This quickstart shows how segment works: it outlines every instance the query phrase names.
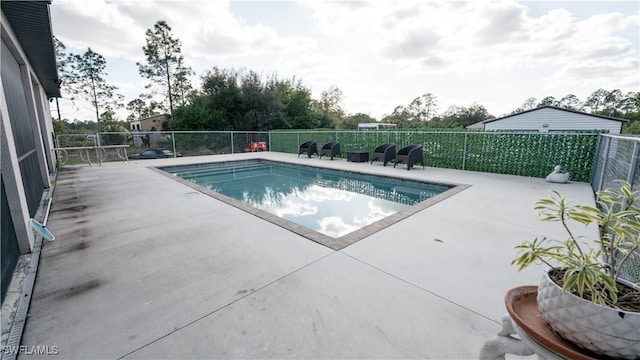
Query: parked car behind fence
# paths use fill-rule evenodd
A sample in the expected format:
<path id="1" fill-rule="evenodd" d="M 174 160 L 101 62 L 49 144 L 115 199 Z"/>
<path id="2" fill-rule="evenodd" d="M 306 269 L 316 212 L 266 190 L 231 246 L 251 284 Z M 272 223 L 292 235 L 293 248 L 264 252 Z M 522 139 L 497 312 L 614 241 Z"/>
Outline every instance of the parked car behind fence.
<path id="1" fill-rule="evenodd" d="M 150 159 L 169 158 L 174 158 L 174 153 L 167 149 L 149 149 L 137 154 L 129 155 L 128 158 L 131 159 Z M 175 153 L 175 157 L 179 157 L 183 156 L 179 153 Z"/>

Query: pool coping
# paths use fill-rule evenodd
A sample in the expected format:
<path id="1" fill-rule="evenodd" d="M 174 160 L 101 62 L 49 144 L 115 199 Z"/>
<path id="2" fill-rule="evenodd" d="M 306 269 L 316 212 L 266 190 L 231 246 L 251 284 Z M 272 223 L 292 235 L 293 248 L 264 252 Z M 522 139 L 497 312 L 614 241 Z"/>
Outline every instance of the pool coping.
<path id="1" fill-rule="evenodd" d="M 162 167 L 172 167 L 168 166 L 157 167 L 153 166 L 148 168 L 155 172 L 187 186 L 202 193 L 271 223 L 334 250 L 340 250 L 432 206 L 472 186 L 471 185 L 436 181 L 428 181 L 432 184 L 451 186 L 448 190 L 372 223 L 340 237 L 334 238 L 277 216 L 266 211 L 254 207 L 249 204 L 211 190 L 187 180 L 181 178 L 163 170 Z M 399 176 L 387 176 L 369 172 L 346 170 L 339 170 L 320 166 L 302 165 L 302 166 L 322 168 L 322 169 L 342 171 L 363 175 L 417 182 L 426 182 Z M 252 160 L 265 161 L 259 157 L 251 159 L 235 160 L 207 161 L 191 165 L 198 165 L 211 163 L 235 162 Z M 292 162 L 267 160 L 271 162 L 300 165 Z"/>

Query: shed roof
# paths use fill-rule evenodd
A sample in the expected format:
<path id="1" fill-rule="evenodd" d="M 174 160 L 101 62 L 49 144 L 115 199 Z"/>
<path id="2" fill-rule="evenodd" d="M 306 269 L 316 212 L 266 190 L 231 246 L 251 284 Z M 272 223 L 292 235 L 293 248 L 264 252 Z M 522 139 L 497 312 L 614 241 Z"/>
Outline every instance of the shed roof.
<path id="1" fill-rule="evenodd" d="M 606 116 L 588 113 L 571 109 L 547 105 L 547 106 L 538 107 L 517 113 L 493 119 L 489 119 L 478 122 L 470 125 L 465 128 L 470 129 L 484 129 L 485 124 L 492 122 L 501 120 L 516 116 L 527 113 L 537 111 L 544 109 L 550 109 L 568 112 L 584 115 L 592 117 L 616 121 L 621 122 L 628 122 L 628 120 L 624 119 Z"/>
<path id="2" fill-rule="evenodd" d="M 60 82 L 57 70 L 50 18 L 49 7 L 51 0 L 22 0 L 18 1 L 2 0 L 0 3 L 2 11 L 14 32 L 20 44 L 42 85 L 44 90 L 48 97 L 60 97 Z"/>
<path id="3" fill-rule="evenodd" d="M 467 126 L 466 125 L 466 129 L 480 129 L 480 130 L 484 129 L 484 124 L 493 119 L 486 119 L 488 120 L 483 120 L 472 124 Z"/>

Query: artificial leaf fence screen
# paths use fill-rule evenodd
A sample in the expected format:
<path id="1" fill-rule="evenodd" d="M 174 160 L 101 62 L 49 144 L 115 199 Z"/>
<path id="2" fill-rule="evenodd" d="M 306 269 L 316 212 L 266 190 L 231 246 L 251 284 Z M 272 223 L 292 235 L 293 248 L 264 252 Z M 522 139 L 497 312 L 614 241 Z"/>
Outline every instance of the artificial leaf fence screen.
<path id="1" fill-rule="evenodd" d="M 299 144 L 309 140 L 316 140 L 319 148 L 324 143 L 330 141 L 339 141 L 344 158 L 347 151 L 371 151 L 376 147 L 385 143 L 395 143 L 398 149 L 411 144 L 419 144 L 423 146 L 424 160 L 426 166 L 535 177 L 544 177 L 550 173 L 555 165 L 559 165 L 571 173 L 571 181 L 589 182 L 597 143 L 598 133 L 540 133 L 437 131 L 352 131 L 303 130 L 301 131 L 270 131 L 271 150 L 289 153 L 297 153 Z"/>

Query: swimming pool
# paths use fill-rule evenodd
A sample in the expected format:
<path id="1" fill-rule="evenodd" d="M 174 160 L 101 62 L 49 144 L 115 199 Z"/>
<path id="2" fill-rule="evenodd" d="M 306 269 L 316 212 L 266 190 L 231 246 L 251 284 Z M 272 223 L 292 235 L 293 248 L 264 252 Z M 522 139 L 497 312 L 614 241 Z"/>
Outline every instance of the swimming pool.
<path id="1" fill-rule="evenodd" d="M 262 159 L 164 167 L 160 169 L 180 179 L 185 183 L 217 198 L 332 248 L 340 248 L 356 241 L 369 234 L 373 230 L 385 227 L 394 222 L 393 216 L 407 214 L 407 210 L 451 190 L 455 185 L 428 183 L 299 165 L 282 163 Z M 311 231 L 300 231 L 301 226 Z M 266 217 L 264 213 L 274 215 Z M 274 221 L 274 217 L 281 220 Z"/>

